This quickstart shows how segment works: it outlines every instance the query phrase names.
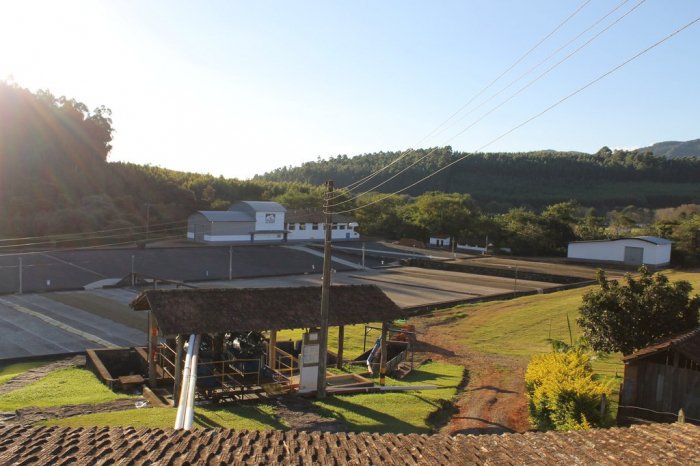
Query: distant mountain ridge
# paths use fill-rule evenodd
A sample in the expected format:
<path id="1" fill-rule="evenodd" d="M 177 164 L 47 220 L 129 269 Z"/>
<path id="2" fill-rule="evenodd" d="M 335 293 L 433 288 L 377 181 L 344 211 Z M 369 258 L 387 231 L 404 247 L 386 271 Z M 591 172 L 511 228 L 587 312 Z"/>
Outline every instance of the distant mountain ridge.
<path id="1" fill-rule="evenodd" d="M 682 141 L 665 141 L 656 143 L 648 147 L 637 149 L 642 152 L 651 151 L 655 155 L 661 157 L 672 158 L 693 157 L 700 158 L 700 139 L 694 139 L 696 140 Z"/>

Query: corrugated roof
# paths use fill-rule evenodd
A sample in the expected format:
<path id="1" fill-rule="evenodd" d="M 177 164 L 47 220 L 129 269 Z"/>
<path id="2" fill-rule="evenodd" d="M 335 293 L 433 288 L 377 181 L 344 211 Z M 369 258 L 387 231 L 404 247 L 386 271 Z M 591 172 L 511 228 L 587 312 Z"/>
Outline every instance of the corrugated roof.
<path id="1" fill-rule="evenodd" d="M 208 221 L 221 222 L 255 222 L 255 218 L 249 214 L 239 211 L 199 211 L 196 213 L 202 214 Z"/>
<path id="2" fill-rule="evenodd" d="M 673 242 L 667 239 L 659 237 L 651 236 L 638 236 L 633 238 L 638 239 L 650 242 L 659 245 L 665 245 L 672 244 Z"/>
<path id="3" fill-rule="evenodd" d="M 637 351 L 623 358 L 623 361 L 628 361 L 640 359 L 670 349 L 674 349 L 693 361 L 700 363 L 700 327 L 691 331 L 662 340 Z"/>
<path id="4" fill-rule="evenodd" d="M 203 289 L 145 290 L 130 303 L 134 310 L 152 310 L 163 335 L 211 333 L 254 330 L 258 331 L 316 327 L 320 325 L 321 287 L 289 287 L 285 288 Z M 403 311 L 375 285 L 331 286 L 330 299 L 329 325 L 334 326 L 394 320 L 403 316 Z"/>
<path id="5" fill-rule="evenodd" d="M 268 201 L 240 201 L 230 206 L 229 210 L 251 210 L 255 212 L 286 212 L 286 208 L 280 204 L 276 202 Z"/>
<path id="6" fill-rule="evenodd" d="M 598 465 L 639 464 L 669 466 L 699 464 L 700 427 L 687 424 L 652 424 L 625 428 L 595 429 L 584 431 L 471 436 L 424 435 L 412 434 L 331 433 L 287 431 L 236 431 L 225 429 L 184 430 L 110 427 L 98 428 L 66 428 L 54 427 L 0 426 L 0 464 L 137 464 L 142 465 L 221 464 L 294 465 L 303 464 L 336 465 L 358 464 L 365 465 L 528 465 L 532 464 L 553 465 L 594 464 Z"/>
<path id="7" fill-rule="evenodd" d="M 582 241 L 573 241 L 568 244 L 598 243 L 605 242 L 612 242 L 628 240 L 638 240 L 650 243 L 657 245 L 663 245 L 672 244 L 672 241 L 663 238 L 651 236 L 640 236 L 636 237 L 628 237 L 613 239 L 590 240 Z"/>

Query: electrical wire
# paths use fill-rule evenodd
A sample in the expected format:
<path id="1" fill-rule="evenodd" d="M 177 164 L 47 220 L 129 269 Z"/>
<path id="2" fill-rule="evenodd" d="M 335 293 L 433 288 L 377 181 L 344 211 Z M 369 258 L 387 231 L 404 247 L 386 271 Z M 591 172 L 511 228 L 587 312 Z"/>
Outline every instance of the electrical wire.
<path id="1" fill-rule="evenodd" d="M 178 221 L 157 223 L 153 223 L 148 226 L 144 225 L 129 227 L 123 227 L 110 229 L 98 230 L 76 233 L 67 233 L 52 235 L 31 236 L 27 237 L 6 238 L 0 239 L 0 243 L 16 241 L 22 241 L 38 239 L 62 239 L 65 237 L 70 237 L 94 234 L 98 233 L 118 231 L 139 229 L 143 228 L 143 229 L 167 225 L 183 223 L 183 221 Z"/>
<path id="2" fill-rule="evenodd" d="M 665 42 L 696 23 L 700 20 L 700 16 L 690 22 L 682 26 L 656 42 L 637 53 L 620 64 L 611 69 L 574 91 L 557 101 L 543 110 L 527 119 L 478 148 L 474 152 L 479 152 L 487 147 L 526 125 L 593 85 Z M 471 154 L 468 153 L 463 156 L 436 170 L 417 181 L 369 203 L 354 208 L 332 213 L 339 214 L 343 214 L 355 211 L 370 206 L 409 189 L 443 171 L 470 156 Z"/>
<path id="3" fill-rule="evenodd" d="M 543 43 L 553 35 L 589 4 L 591 0 L 585 0 L 577 9 L 558 24 L 555 28 L 529 49 L 507 68 L 488 84 L 475 94 L 464 104 L 431 132 L 420 140 L 415 146 L 419 146 L 443 126 L 449 122 L 471 104 L 475 100 L 490 88 L 509 72 L 513 69 L 527 57 Z M 414 151 L 412 149 L 407 149 L 394 160 L 382 168 L 369 175 L 368 175 L 337 190 L 343 192 L 355 189 L 373 178 L 383 171 L 401 160 Z M 343 195 L 341 194 L 331 197 L 330 201 Z"/>
<path id="4" fill-rule="evenodd" d="M 616 20 L 600 31 L 587 41 L 532 80 L 494 107 L 479 117 L 465 128 L 447 140 L 444 144 L 446 144 L 457 137 L 461 135 L 482 121 L 487 117 L 540 80 L 553 70 L 562 64 L 591 43 L 641 6 L 647 0 L 641 0 Z M 332 208 L 358 199 L 373 191 L 399 176 L 408 170 L 424 160 L 440 148 L 436 147 L 405 168 L 371 188 L 346 200 L 334 204 L 330 204 L 328 207 Z M 468 115 L 475 110 L 479 108 L 501 92 L 499 92 L 477 106 L 464 116 Z"/>

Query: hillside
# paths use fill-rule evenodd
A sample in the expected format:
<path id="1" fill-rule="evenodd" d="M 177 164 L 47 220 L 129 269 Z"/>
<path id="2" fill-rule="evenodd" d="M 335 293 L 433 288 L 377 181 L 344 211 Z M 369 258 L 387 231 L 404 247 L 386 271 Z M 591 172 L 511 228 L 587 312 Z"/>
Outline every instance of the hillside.
<path id="1" fill-rule="evenodd" d="M 645 207 L 662 207 L 700 200 L 700 186 L 696 182 L 700 174 L 700 160 L 668 159 L 640 151 L 612 151 L 606 147 L 592 155 L 576 152 L 475 153 L 471 154 L 454 151 L 449 147 L 416 150 L 386 168 L 361 189 L 383 192 L 395 192 L 453 162 L 452 167 L 404 192 L 414 196 L 427 191 L 468 193 L 488 210 L 499 210 L 515 206 L 527 205 L 537 208 L 554 203 L 574 199 L 585 205 L 608 209 L 630 205 Z M 403 155 L 399 152 L 378 152 L 354 157 L 340 156 L 326 160 L 305 163 L 297 167 L 284 167 L 255 178 L 256 180 L 298 182 L 319 184 L 328 179 L 334 179 L 337 186 L 343 186 L 381 169 Z"/>
<path id="2" fill-rule="evenodd" d="M 682 141 L 667 141 L 656 143 L 651 146 L 639 149 L 641 151 L 651 151 L 655 156 L 670 158 L 693 157 L 700 158 L 700 139 L 694 139 L 696 140 Z"/>

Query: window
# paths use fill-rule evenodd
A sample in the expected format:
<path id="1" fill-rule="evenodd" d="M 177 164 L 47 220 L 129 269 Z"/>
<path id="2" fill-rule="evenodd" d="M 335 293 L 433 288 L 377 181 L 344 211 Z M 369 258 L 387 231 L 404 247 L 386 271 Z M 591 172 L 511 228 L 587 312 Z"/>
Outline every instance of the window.
<path id="1" fill-rule="evenodd" d="M 336 223 L 332 223 L 332 230 L 337 230 L 338 228 L 338 224 Z"/>
<path id="2" fill-rule="evenodd" d="M 318 230 L 319 228 L 319 224 L 317 223 L 312 223 L 312 230 Z"/>
<path id="3" fill-rule="evenodd" d="M 291 230 L 295 230 L 296 224 L 292 223 L 288 224 L 288 228 L 291 232 Z"/>
<path id="4" fill-rule="evenodd" d="M 306 224 L 304 223 L 300 223 L 299 226 L 299 230 L 306 230 Z"/>
<path id="5" fill-rule="evenodd" d="M 344 230 L 346 229 L 346 225 L 344 224 L 340 224 L 339 227 L 340 230 Z"/>

